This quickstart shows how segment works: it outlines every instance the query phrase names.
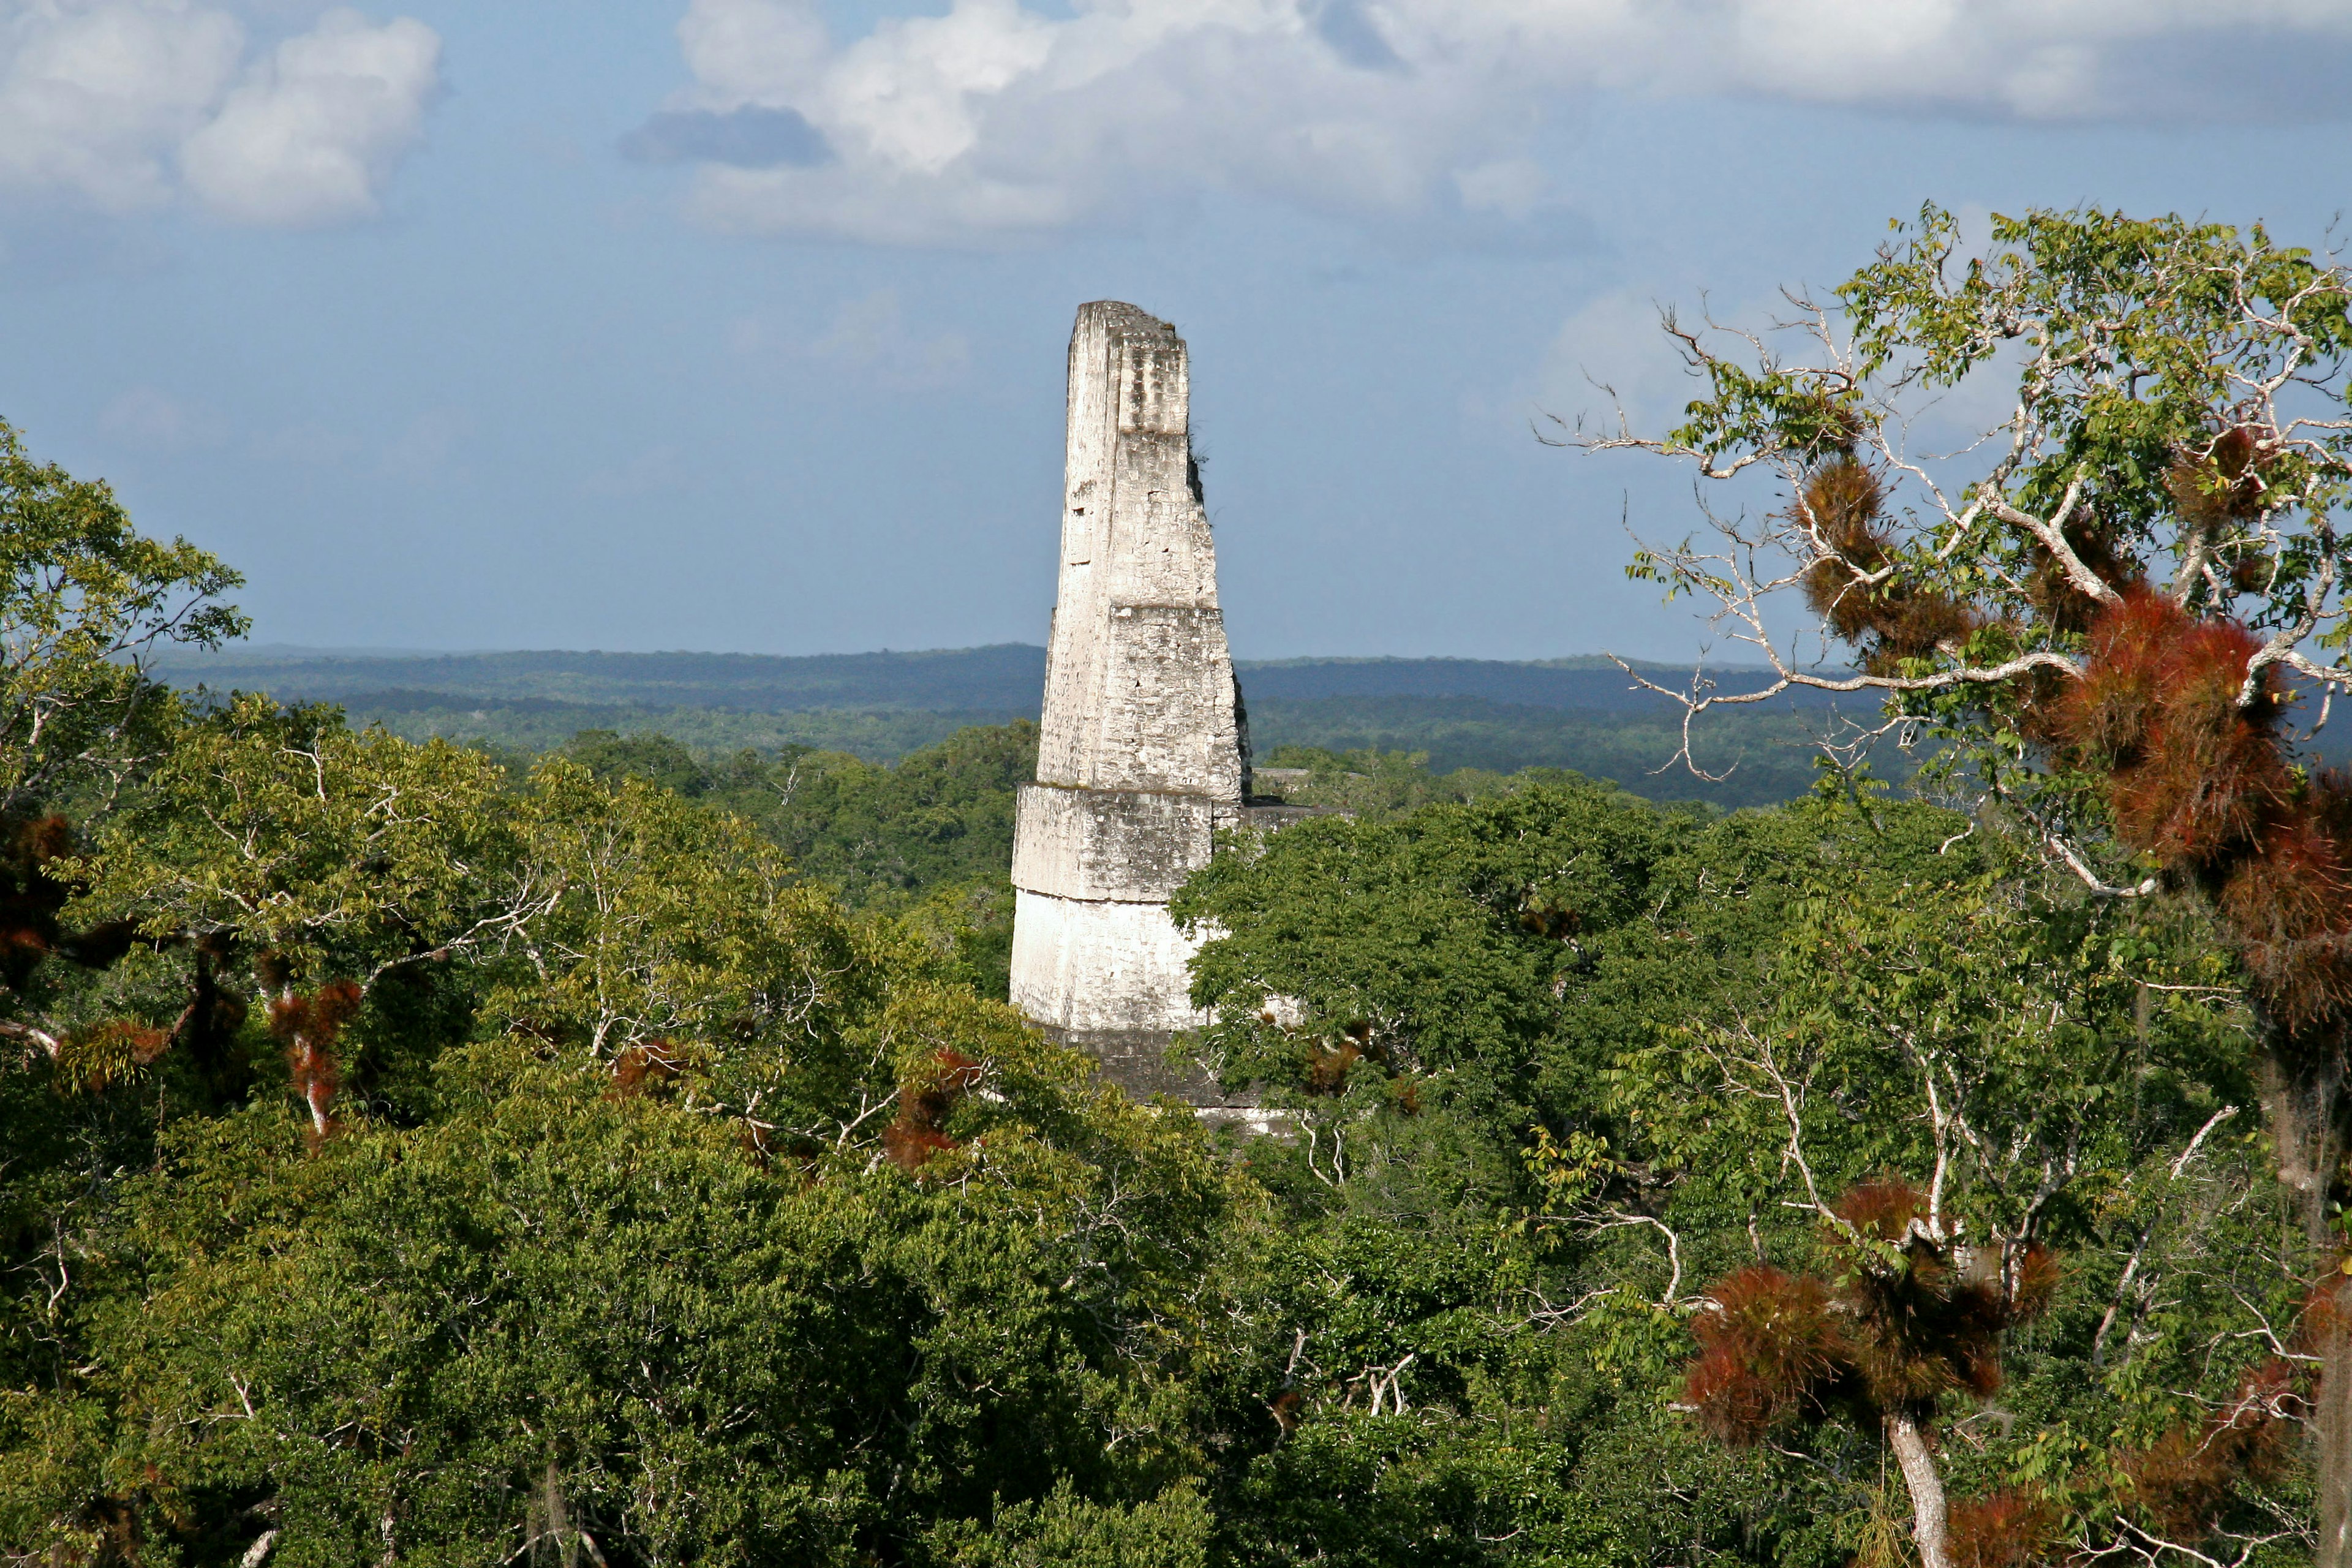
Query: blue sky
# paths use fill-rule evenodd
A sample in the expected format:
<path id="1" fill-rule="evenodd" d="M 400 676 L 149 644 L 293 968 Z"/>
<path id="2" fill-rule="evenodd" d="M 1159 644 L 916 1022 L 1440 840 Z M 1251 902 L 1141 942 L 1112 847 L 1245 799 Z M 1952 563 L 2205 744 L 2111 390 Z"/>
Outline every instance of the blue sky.
<path id="1" fill-rule="evenodd" d="M 1688 528 L 1688 483 L 1642 463 L 1542 447 L 1530 422 L 1597 405 L 1588 370 L 1657 415 L 1685 395 L 1653 328 L 1658 301 L 1758 317 L 1782 283 L 1833 284 L 1924 199 L 1974 214 L 2071 203 L 2201 214 L 2318 244 L 2352 188 L 2341 103 L 2352 78 L 2352 0 L 1156 0 L 869 7 L 786 0 L 515 0 L 341 10 L 293 0 L 0 0 L 0 411 L 40 454 L 113 481 L 151 531 L 186 533 L 245 570 L 257 640 L 346 647 L 686 648 L 790 653 L 1044 640 L 1054 581 L 1064 346 L 1078 302 L 1117 296 L 1175 321 L 1193 348 L 1196 423 L 1236 654 L 1688 655 L 1700 630 L 1624 576 L 1625 521 L 1657 535 Z"/>

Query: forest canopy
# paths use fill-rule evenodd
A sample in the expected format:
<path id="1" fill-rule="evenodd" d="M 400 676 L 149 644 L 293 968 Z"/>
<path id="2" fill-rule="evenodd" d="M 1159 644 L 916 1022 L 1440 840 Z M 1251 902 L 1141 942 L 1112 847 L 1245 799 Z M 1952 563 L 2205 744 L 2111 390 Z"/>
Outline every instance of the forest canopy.
<path id="1" fill-rule="evenodd" d="M 2284 1072 L 2336 1059 L 2227 891 L 2283 833 L 2333 834 L 2317 774 L 2235 739 L 2196 774 L 2269 790 L 2231 838 L 2169 837 L 2189 719 L 2107 722 L 2096 752 L 2062 694 L 1940 675 L 2045 652 L 2092 681 L 2132 658 L 2050 548 L 1993 562 L 2054 607 L 2035 622 L 1891 571 L 1927 562 L 1870 512 L 1789 578 L 1943 759 L 1916 791 L 1844 765 L 1770 808 L 1662 805 L 1565 771 L 1435 771 L 1393 753 L 1299 751 L 1273 760 L 1312 819 L 1223 842 L 1173 908 L 1201 939 L 1193 996 L 1217 1021 L 1181 1047 L 1284 1113 L 1281 1136 L 1209 1131 L 1182 1105 L 1131 1103 L 1003 1003 L 1011 788 L 1034 770 L 1034 726 L 972 727 L 889 767 L 797 746 L 747 754 L 595 730 L 533 755 L 353 727 L 338 708 L 172 689 L 151 656 L 238 637 L 235 572 L 191 544 L 141 537 L 105 487 L 37 463 L 0 436 L 0 1562 L 49 1564 L 827 1563 L 940 1568 L 1381 1565 L 2290 1564 L 2325 1554 L 2341 1312 L 2336 1143 L 2304 1186 L 2279 1179 Z M 1715 390 L 1673 452 L 1764 451 L 1816 513 L 1867 489 L 1874 423 L 1808 371 L 1709 366 Z M 2147 518 L 2205 505 L 2216 467 L 2150 481 L 2147 465 L 2202 428 L 2176 408 L 2118 447 L 2084 437 L 2071 474 L 2136 458 L 2102 560 L 2186 539 L 2217 582 L 2258 551 L 2307 592 L 2321 566 L 2232 500 L 2184 533 Z M 2058 233 L 2126 296 L 2169 251 L 2078 214 L 2011 234 L 2025 254 Z M 2233 605 L 2200 600 L 2131 623 L 2251 663 L 2275 631 L 2232 639 Z M 1683 588 L 1712 581 L 1690 552 L 1641 563 Z"/>

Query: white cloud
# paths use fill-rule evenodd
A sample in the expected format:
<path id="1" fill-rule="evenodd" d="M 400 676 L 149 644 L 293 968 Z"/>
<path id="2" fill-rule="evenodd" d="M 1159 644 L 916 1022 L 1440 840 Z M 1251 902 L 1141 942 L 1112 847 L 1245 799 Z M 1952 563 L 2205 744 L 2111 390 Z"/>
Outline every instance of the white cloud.
<path id="1" fill-rule="evenodd" d="M 438 36 L 405 17 L 379 26 L 342 8 L 250 61 L 247 30 L 227 7 L 192 0 L 0 0 L 0 191 L 62 200 L 113 215 L 165 207 L 184 198 L 231 222 L 301 226 L 369 216 L 395 162 L 420 133 L 423 110 L 437 85 Z"/>
<path id="2" fill-rule="evenodd" d="M 712 161 L 698 170 L 692 210 L 719 227 L 906 244 L 986 243 L 1071 226 L 1173 194 L 1236 188 L 1341 214 L 1405 214 L 1441 205 L 1521 220 L 1554 202 L 1528 155 L 1530 137 L 1549 104 L 1601 88 L 1664 93 L 1738 92 L 1885 110 L 2051 119 L 2337 112 L 2330 88 L 2287 104 L 2258 79 L 2293 58 L 2307 84 L 2336 79 L 2313 58 L 2352 60 L 2352 0 L 1070 0 L 1070 14 L 1050 17 L 1013 0 L 952 0 L 944 15 L 884 17 L 854 39 L 829 36 L 818 0 L 692 0 L 678 34 L 695 84 L 667 111 L 719 117 L 751 110 L 800 116 L 823 146 L 763 167 Z"/>
<path id="3" fill-rule="evenodd" d="M 821 79 L 831 48 L 825 27 L 816 8 L 793 0 L 735 0 L 731 5 L 694 5 L 679 26 L 679 38 L 689 68 L 707 91 L 725 100 L 728 105 L 765 102 L 768 95 L 800 93 Z"/>
<path id="4" fill-rule="evenodd" d="M 1549 191 L 1549 178 L 1540 165 L 1529 158 L 1504 160 L 1456 171 L 1453 176 L 1463 206 L 1468 211 L 1492 211 L 1512 219 L 1523 219 L 1542 207 Z"/>
<path id="5" fill-rule="evenodd" d="M 173 182 L 170 156 L 179 142 L 199 127 L 233 77 L 243 46 L 242 29 L 227 14 L 157 1 L 71 6 L 46 4 L 7 5 L 0 0 L 0 181 L 15 186 L 68 190 L 112 213 L 155 205 L 167 199 Z"/>
<path id="6" fill-rule="evenodd" d="M 405 17 L 373 26 L 354 11 L 337 10 L 323 17 L 313 31 L 285 40 L 229 94 L 216 117 L 184 142 L 181 158 L 190 187 L 215 212 L 238 221 L 272 226 L 314 225 L 373 216 L 381 185 L 398 157 L 421 136 L 424 110 L 437 83 L 438 36 L 421 23 Z"/>
<path id="7" fill-rule="evenodd" d="M 1166 193 L 1206 185 L 1255 189 L 1334 211 L 1389 210 L 1418 203 L 1455 168 L 1504 163 L 1516 154 L 1524 116 L 1500 115 L 1471 81 L 1491 75 L 1504 38 L 1485 28 L 1439 37 L 1376 0 L 1349 0 L 1345 49 L 1322 36 L 1307 0 L 1136 0 L 1084 5 L 1068 20 L 1049 20 L 1010 0 L 957 0 L 944 16 L 886 18 L 862 37 L 838 44 L 825 37 L 814 5 L 777 0 L 695 0 L 679 31 L 698 87 L 677 107 L 724 113 L 748 105 L 796 110 L 824 138 L 829 158 L 790 167 L 706 167 L 698 179 L 694 209 L 718 226 L 920 244 L 979 241 L 1057 228 Z M 1510 179 L 1489 178 L 1476 193 L 1498 205 L 1520 194 Z M 1375 46 L 1390 48 L 1395 66 L 1370 56 Z"/>

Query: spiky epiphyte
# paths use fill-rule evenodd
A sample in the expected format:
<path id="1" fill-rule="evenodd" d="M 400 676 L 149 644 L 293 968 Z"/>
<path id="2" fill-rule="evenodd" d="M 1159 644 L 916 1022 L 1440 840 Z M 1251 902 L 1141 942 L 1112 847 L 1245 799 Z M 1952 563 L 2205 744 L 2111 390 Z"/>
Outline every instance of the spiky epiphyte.
<path id="1" fill-rule="evenodd" d="M 1925 1421 L 1942 1394 L 1959 1390 L 1988 1395 L 2000 1384 L 2000 1335 L 2020 1315 L 1998 1250 L 1958 1247 L 1936 1238 L 1923 1223 L 1928 1209 L 1923 1194 L 1906 1183 L 1884 1179 L 1862 1184 L 1845 1195 L 1837 1211 L 1865 1239 L 1886 1250 L 1875 1266 L 1849 1268 L 1840 1289 L 1840 1302 L 1853 1326 L 1850 1335 L 1852 1363 L 1874 1408 Z"/>
<path id="2" fill-rule="evenodd" d="M 668 1039 L 657 1038 L 625 1048 L 615 1058 L 611 1067 L 612 1087 L 607 1092 L 608 1099 L 625 1100 L 665 1087 L 681 1076 L 684 1067 Z"/>
<path id="3" fill-rule="evenodd" d="M 2230 524 L 2259 516 L 2269 491 L 2264 470 L 2273 448 L 2266 446 L 2263 431 L 2241 425 L 2220 432 L 2202 451 L 2187 447 L 2179 452 L 2165 477 L 2165 487 L 2183 524 L 2217 532 Z"/>
<path id="4" fill-rule="evenodd" d="M 1782 1422 L 1842 1409 L 1865 1426 L 1892 1414 L 1924 1422 L 1946 1392 L 1991 1393 L 2000 1384 L 1999 1336 L 2045 1302 L 2054 1281 L 2055 1261 L 2040 1247 L 1970 1248 L 1937 1237 L 1924 1223 L 1927 1205 L 1917 1190 L 1897 1180 L 1876 1180 L 1855 1186 L 1835 1207 L 1860 1244 L 1840 1237 L 1836 1283 L 1759 1264 L 1730 1274 L 1707 1292 L 1711 1308 L 1692 1321 L 1700 1351 L 1686 1378 L 1686 1396 L 1711 1434 L 1734 1444 L 1752 1443 Z"/>
<path id="5" fill-rule="evenodd" d="M 2134 587 L 2096 618 L 2090 630 L 2082 679 L 2060 694 L 2055 715 L 2055 730 L 2089 765 L 2112 770 L 2137 762 L 2150 736 L 2158 709 L 2168 647 L 2189 623 L 2189 617 L 2168 598 L 2143 587 Z"/>
<path id="6" fill-rule="evenodd" d="M 1709 1290 L 1710 1309 L 1691 1321 L 1701 1351 L 1685 1377 L 1685 1396 L 1708 1431 L 1727 1443 L 1742 1446 L 1757 1442 L 1791 1416 L 1818 1412 L 1847 1358 L 1844 1336 L 1833 1314 L 1830 1289 L 1822 1280 L 1757 1264 L 1734 1272 Z"/>
<path id="7" fill-rule="evenodd" d="M 1958 1513 L 1969 1546 L 1955 1557 L 1943 1484 L 1934 1461 L 1935 1421 L 1946 1394 L 1990 1394 L 1999 1386 L 2000 1334 L 2047 1302 L 2055 1279 L 2055 1261 L 2039 1246 L 1973 1247 L 1907 1182 L 1883 1178 L 1859 1184 L 1827 1212 L 1828 1278 L 1793 1274 L 1759 1263 L 1718 1281 L 1691 1327 L 1700 1350 L 1685 1374 L 1685 1395 L 1705 1429 L 1727 1444 L 1752 1445 L 1780 1428 L 1840 1415 L 1883 1436 L 1913 1496 L 1915 1537 L 1927 1563 L 1981 1563 L 1992 1568 L 2034 1561 L 2048 1530 L 2031 1500 L 1993 1497 Z"/>
<path id="8" fill-rule="evenodd" d="M 312 1118 L 311 1138 L 314 1146 L 334 1129 L 331 1105 L 341 1086 L 341 1064 L 335 1047 L 343 1026 L 358 1013 L 365 995 L 360 984 L 347 979 L 328 983 L 307 995 L 287 987 L 268 1005 L 268 1028 L 285 1046 L 292 1087 L 304 1101 Z M 284 973 L 282 963 L 269 962 L 261 966 L 266 973 Z"/>
<path id="9" fill-rule="evenodd" d="M 2184 538 L 2195 543 L 2221 574 L 2226 594 L 2269 594 L 2279 564 L 2261 536 L 2247 526 L 2277 502 L 2273 484 L 2278 453 L 2275 432 L 2242 426 L 2225 429 L 2203 446 L 2181 447 L 2163 478 Z"/>
<path id="10" fill-rule="evenodd" d="M 1905 660 L 1922 657 L 1943 646 L 1964 643 L 1984 622 L 1977 610 L 1943 594 L 1903 582 L 1899 574 L 1878 579 L 1890 562 L 1890 547 L 1882 515 L 1885 491 L 1877 475 L 1845 450 L 1817 463 L 1805 479 L 1791 512 L 1822 552 L 1802 575 L 1806 601 L 1837 637 L 1860 647 L 1864 667 L 1874 673 L 1891 673 Z"/>
<path id="11" fill-rule="evenodd" d="M 885 1130 L 882 1141 L 887 1158 L 912 1174 L 936 1155 L 958 1146 L 944 1129 L 959 1100 L 982 1081 L 985 1071 L 976 1061 L 952 1049 L 939 1049 L 900 1085 L 898 1114 Z"/>
<path id="12" fill-rule="evenodd" d="M 1842 639 L 1857 640 L 1872 629 L 1871 603 L 1875 588 L 1863 580 L 1885 567 L 1888 554 L 1878 520 L 1884 491 L 1874 473 L 1848 455 L 1841 454 L 1816 467 L 1802 489 L 1797 514 L 1831 554 L 1817 560 L 1804 574 L 1804 589 L 1809 605 Z"/>
<path id="13" fill-rule="evenodd" d="M 2048 1562 L 2063 1539 L 2058 1511 L 2044 1499 L 2013 1487 L 1958 1502 L 1950 1509 L 1950 1552 L 1957 1568 L 2032 1568 Z"/>
<path id="14" fill-rule="evenodd" d="M 2308 817 L 2281 821 L 2266 832 L 2257 851 L 2242 858 L 2221 885 L 2220 904 L 2246 967 L 2272 1016 L 2294 1037 L 2309 1036 L 2340 1023 L 2352 1008 L 2352 868 L 2347 868 L 2346 845 Z"/>
<path id="15" fill-rule="evenodd" d="M 2238 701 L 2261 640 L 2234 621 L 2194 617 L 2160 595 L 2137 586 L 2102 614 L 2092 628 L 2084 677 L 2059 704 L 2056 730 L 2079 763 L 2105 772 L 2119 838 L 2213 893 L 2262 1004 L 2292 1037 L 2336 1030 L 2352 1015 L 2352 787 L 2329 774 L 2306 780 L 2292 765 L 2278 728 L 2282 697 L 2266 668 L 2251 704 Z"/>
<path id="16" fill-rule="evenodd" d="M 2126 1456 L 2120 1468 L 2129 1486 L 2132 1511 L 2159 1534 L 2174 1540 L 2200 1540 L 2214 1531 L 2240 1485 L 2276 1474 L 2289 1460 L 2294 1448 L 2297 1418 L 2305 1411 L 2291 1363 L 2276 1358 L 2256 1366 L 2242 1379 L 2234 1399 L 2199 1422 L 2168 1430 L 2152 1445 Z"/>
<path id="17" fill-rule="evenodd" d="M 2083 591 L 2053 551 L 2036 540 L 2026 546 L 2028 570 L 2021 584 L 2027 602 L 2041 619 L 2055 631 L 2072 635 L 2086 631 L 2099 616 L 2103 603 Z M 2062 527 L 2061 535 L 2078 562 L 2104 583 L 2127 590 L 2141 584 L 2145 570 L 2138 561 L 2119 548 L 2115 530 L 2092 506 L 2084 505 Z"/>
<path id="18" fill-rule="evenodd" d="M 2138 760 L 2116 774 L 2112 796 L 2119 834 L 2167 862 L 2204 871 L 2221 868 L 2250 851 L 2288 805 L 2294 783 L 2273 728 L 2277 703 L 2268 691 L 2242 710 L 2237 702 L 2253 641 L 2242 628 L 2208 624 L 2183 634 L 2163 671 L 2156 724 Z"/>
<path id="19" fill-rule="evenodd" d="M 118 1018 L 73 1033 L 62 1042 L 56 1062 L 60 1077 L 92 1092 L 101 1091 L 117 1079 L 132 1076 L 136 1069 L 151 1065 L 162 1056 L 170 1040 L 169 1030 Z"/>
<path id="20" fill-rule="evenodd" d="M 2084 763 L 2107 771 L 2118 833 L 2125 842 L 2185 869 L 2218 877 L 2250 852 L 2290 806 L 2294 784 L 2277 735 L 2279 696 L 2266 668 L 2251 704 L 2238 701 L 2261 640 L 2233 621 L 2195 619 L 2160 595 L 2135 588 L 2100 617 L 2092 633 L 2084 677 L 2065 700 L 2061 726 Z"/>

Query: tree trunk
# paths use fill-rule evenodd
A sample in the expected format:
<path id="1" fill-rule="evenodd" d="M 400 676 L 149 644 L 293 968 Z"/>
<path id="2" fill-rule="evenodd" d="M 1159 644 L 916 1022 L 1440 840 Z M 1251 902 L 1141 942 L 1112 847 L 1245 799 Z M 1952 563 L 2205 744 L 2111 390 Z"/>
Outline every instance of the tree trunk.
<path id="1" fill-rule="evenodd" d="M 2337 1303 L 2318 1340 L 2322 1365 L 2313 1421 L 2318 1451 L 2317 1501 L 2319 1537 L 2315 1556 L 2315 1568 L 2344 1568 L 2352 1563 L 2352 1337 L 2342 1319 L 2352 1307 L 2342 1285 L 2336 1286 Z"/>
<path id="2" fill-rule="evenodd" d="M 1923 1568 L 1953 1568 L 1948 1532 L 1948 1503 L 1944 1488 L 1924 1433 L 1908 1416 L 1890 1414 L 1885 1419 L 1885 1436 L 1898 1462 L 1913 1503 L 1915 1540 Z"/>
<path id="3" fill-rule="evenodd" d="M 2260 1086 L 2279 1175 L 2305 1233 L 2315 1271 L 2334 1270 L 2342 1244 L 2334 1234 L 2330 1211 L 2343 1155 L 2344 1075 L 2342 1063 L 2331 1050 L 2317 1058 L 2285 1038 L 2257 1007 L 2257 1025 L 2268 1046 L 2260 1065 Z M 2310 1430 L 2315 1454 L 2318 1539 L 2314 1568 L 2352 1568 L 2352 1335 L 2343 1320 L 2352 1302 L 2340 1279 L 2332 1283 L 2336 1310 L 2316 1316 L 2314 1346 L 2321 1360 Z"/>
<path id="4" fill-rule="evenodd" d="M 2295 1059 L 2300 1054 L 2293 1042 L 2273 1039 L 2259 1064 L 2259 1087 L 2274 1148 L 2278 1178 L 2287 1189 L 2314 1252 L 2326 1254 L 2332 1245 L 2329 1204 L 2342 1151 L 2343 1072 L 2334 1060 L 2310 1066 Z M 2258 1028 L 2266 1037 L 2276 1033 L 2258 1014 Z"/>

